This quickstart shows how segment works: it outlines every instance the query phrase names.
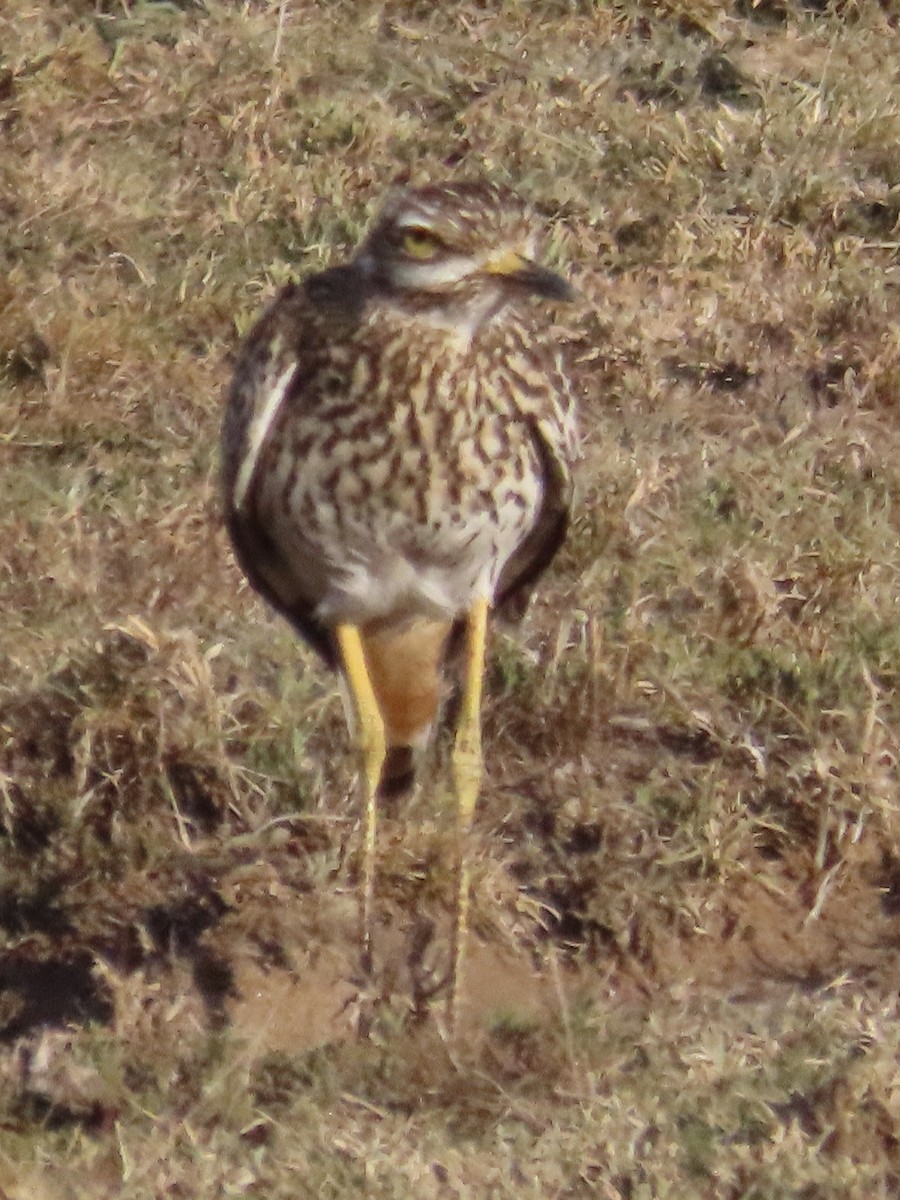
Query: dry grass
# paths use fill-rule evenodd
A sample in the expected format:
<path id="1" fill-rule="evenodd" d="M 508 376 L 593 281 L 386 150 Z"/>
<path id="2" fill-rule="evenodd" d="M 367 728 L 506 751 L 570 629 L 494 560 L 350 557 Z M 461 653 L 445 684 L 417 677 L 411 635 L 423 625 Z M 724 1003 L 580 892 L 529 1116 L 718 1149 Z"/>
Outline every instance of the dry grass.
<path id="1" fill-rule="evenodd" d="M 900 15 L 891 0 L 458 3 L 6 0 L 0 20 L 0 453 L 5 501 L 0 512 L 0 842 L 0 1195 L 7 1197 L 546 1197 L 887 1200 L 900 1188 L 897 962 L 900 921 L 898 622 L 900 123 L 896 45 Z M 222 391 L 236 341 L 277 284 L 345 252 L 391 181 L 486 173 L 531 196 L 547 219 L 552 257 L 572 274 L 584 302 L 559 317 L 580 380 L 586 447 L 576 528 L 522 631 L 496 637 L 485 723 L 489 776 L 479 812 L 469 1026 L 463 1047 L 450 1049 L 422 982 L 446 955 L 448 831 L 439 772 L 409 809 L 386 821 L 380 847 L 378 1021 L 371 1041 L 352 1039 L 357 806 L 334 687 L 241 584 L 218 523 L 216 442 Z"/>

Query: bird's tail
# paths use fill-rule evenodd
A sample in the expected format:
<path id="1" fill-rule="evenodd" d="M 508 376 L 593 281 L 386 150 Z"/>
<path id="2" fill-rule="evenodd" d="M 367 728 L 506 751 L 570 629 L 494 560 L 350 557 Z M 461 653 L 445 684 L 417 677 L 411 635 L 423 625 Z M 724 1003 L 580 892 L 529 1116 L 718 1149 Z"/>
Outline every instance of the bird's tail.
<path id="1" fill-rule="evenodd" d="M 414 781 L 415 752 L 426 743 L 438 712 L 443 690 L 443 666 L 452 622 L 420 618 L 400 626 L 363 631 L 362 638 L 367 668 L 385 726 L 387 751 L 379 785 L 379 794 L 384 797 L 397 797 L 409 791 Z"/>

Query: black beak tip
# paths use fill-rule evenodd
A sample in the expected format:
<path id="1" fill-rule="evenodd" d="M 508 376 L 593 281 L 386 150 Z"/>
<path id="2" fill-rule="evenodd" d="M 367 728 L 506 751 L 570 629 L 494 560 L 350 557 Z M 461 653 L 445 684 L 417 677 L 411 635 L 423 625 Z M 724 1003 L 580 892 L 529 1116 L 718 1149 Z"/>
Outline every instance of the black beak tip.
<path id="1" fill-rule="evenodd" d="M 577 293 L 575 289 L 566 279 L 559 275 L 554 275 L 554 286 L 546 293 L 549 298 L 565 302 L 571 302 L 575 301 L 577 297 Z"/>
<path id="2" fill-rule="evenodd" d="M 512 277 L 535 294 L 547 299 L 565 302 L 575 301 L 577 293 L 570 283 L 558 273 L 535 263 L 529 263 Z"/>

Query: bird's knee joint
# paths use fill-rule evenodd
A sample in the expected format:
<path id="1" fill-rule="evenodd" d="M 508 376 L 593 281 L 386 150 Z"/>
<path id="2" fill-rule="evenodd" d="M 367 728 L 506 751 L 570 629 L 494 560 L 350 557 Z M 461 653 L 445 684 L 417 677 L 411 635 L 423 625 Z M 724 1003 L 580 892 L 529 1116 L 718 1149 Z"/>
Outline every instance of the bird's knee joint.
<path id="1" fill-rule="evenodd" d="M 473 742 L 465 741 L 454 748 L 452 758 L 454 775 L 458 790 L 477 791 L 482 777 L 482 756 L 479 742 Z"/>
<path id="2" fill-rule="evenodd" d="M 376 719 L 360 720 L 358 739 L 360 747 L 367 757 L 379 754 L 383 757 L 386 751 L 386 739 L 383 724 Z"/>
<path id="3" fill-rule="evenodd" d="M 386 739 L 383 725 L 376 717 L 361 717 L 357 734 L 357 744 L 370 791 L 374 791 L 380 779 L 382 766 L 386 757 Z"/>

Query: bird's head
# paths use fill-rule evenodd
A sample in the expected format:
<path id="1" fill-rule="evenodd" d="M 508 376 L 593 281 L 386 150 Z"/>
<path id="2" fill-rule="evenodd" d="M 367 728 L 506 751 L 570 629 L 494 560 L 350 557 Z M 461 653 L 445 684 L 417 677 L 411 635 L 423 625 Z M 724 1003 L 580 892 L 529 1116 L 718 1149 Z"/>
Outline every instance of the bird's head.
<path id="1" fill-rule="evenodd" d="M 401 302 L 418 307 L 444 307 L 480 320 L 519 295 L 531 294 L 555 300 L 573 299 L 572 287 L 558 274 L 534 260 L 539 236 L 535 219 L 513 193 L 493 185 L 477 183 L 452 183 L 392 192 L 354 258 L 355 265 Z"/>

